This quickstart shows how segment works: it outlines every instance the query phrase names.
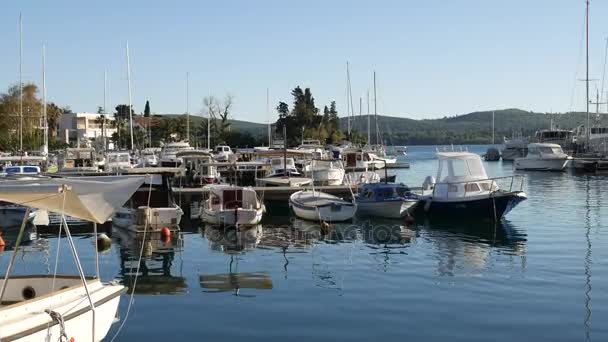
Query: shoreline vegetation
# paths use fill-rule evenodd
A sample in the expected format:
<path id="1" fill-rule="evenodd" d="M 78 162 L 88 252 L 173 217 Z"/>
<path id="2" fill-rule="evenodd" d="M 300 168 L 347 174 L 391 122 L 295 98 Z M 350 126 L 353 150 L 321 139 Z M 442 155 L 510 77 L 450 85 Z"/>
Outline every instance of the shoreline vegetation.
<path id="1" fill-rule="evenodd" d="M 533 136 L 535 131 L 551 128 L 573 129 L 586 122 L 586 114 L 581 112 L 559 113 L 546 113 L 530 112 L 514 108 L 491 111 L 482 111 L 430 119 L 413 119 L 404 117 L 377 115 L 377 126 L 384 145 L 435 145 L 458 144 L 492 144 L 492 112 L 495 117 L 495 144 L 502 144 L 502 138 L 514 135 Z M 241 115 L 233 112 L 234 96 L 228 95 L 221 99 L 211 95 L 203 98 L 200 110 L 194 113 L 166 114 L 156 114 L 151 111 L 150 101 L 146 101 L 143 112 L 137 114 L 133 105 L 134 139 L 137 148 L 160 145 L 165 142 L 188 139 L 193 146 L 206 147 L 208 118 L 211 117 L 209 125 L 211 147 L 222 143 L 234 147 L 268 146 L 268 124 L 236 120 Z M 272 113 L 278 120 L 272 124 L 274 136 L 282 137 L 282 126 L 287 124 L 288 146 L 297 146 L 302 139 L 316 139 L 326 143 L 337 143 L 343 139 L 362 144 L 366 143 L 368 119 L 369 115 L 371 143 L 376 143 L 376 123 L 373 113 L 350 116 L 351 136 L 347 135 L 348 117 L 339 117 L 336 101 L 332 101 L 321 109 L 317 107 L 311 89 L 297 86 L 291 91 L 292 103 L 279 102 Z M 23 83 L 23 145 L 25 150 L 39 150 L 43 142 L 42 105 L 39 88 L 33 83 Z M 9 86 L 6 92 L 0 94 L 0 151 L 17 151 L 19 147 L 20 103 L 19 84 Z M 121 148 L 126 148 L 130 145 L 129 128 L 129 105 L 117 104 L 112 111 L 98 106 L 98 124 L 114 128 L 119 131 L 107 139 Z M 61 116 L 72 112 L 69 105 L 59 105 L 47 101 L 47 114 L 49 130 L 49 151 L 69 146 L 57 138 Z M 594 121 L 604 126 L 608 124 L 603 115 L 597 117 Z M 90 143 L 97 148 L 104 147 L 100 137 Z"/>

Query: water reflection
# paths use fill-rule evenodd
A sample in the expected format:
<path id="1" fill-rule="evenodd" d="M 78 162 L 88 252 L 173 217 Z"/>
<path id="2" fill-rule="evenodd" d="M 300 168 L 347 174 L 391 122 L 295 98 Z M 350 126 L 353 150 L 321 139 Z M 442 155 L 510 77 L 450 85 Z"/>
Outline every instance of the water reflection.
<path id="1" fill-rule="evenodd" d="M 473 220 L 459 220 L 455 221 L 439 220 L 425 220 L 422 224 L 417 221 L 417 225 L 426 240 L 436 247 L 437 267 L 437 274 L 441 276 L 455 276 L 459 271 L 469 275 L 476 275 L 481 273 L 485 270 L 490 259 L 490 254 L 494 251 L 505 255 L 519 257 L 522 269 L 526 268 L 525 246 L 526 240 L 526 234 L 516 229 L 507 219 L 497 223 Z"/>
<path id="2" fill-rule="evenodd" d="M 181 271 L 183 263 L 181 252 L 183 244 L 180 234 L 173 234 L 169 240 L 163 240 L 159 234 L 151 233 L 146 236 L 144 241 L 143 234 L 139 234 L 119 228 L 113 227 L 112 236 L 118 242 L 120 261 L 120 274 L 122 278 L 122 284 L 135 293 L 152 295 L 161 294 L 176 294 L 185 293 L 187 286 L 186 280 Z M 179 275 L 172 275 L 172 269 L 177 253 L 179 253 Z M 138 263 L 140 252 L 142 253 L 142 260 Z M 136 284 L 134 277 L 138 274 Z"/>

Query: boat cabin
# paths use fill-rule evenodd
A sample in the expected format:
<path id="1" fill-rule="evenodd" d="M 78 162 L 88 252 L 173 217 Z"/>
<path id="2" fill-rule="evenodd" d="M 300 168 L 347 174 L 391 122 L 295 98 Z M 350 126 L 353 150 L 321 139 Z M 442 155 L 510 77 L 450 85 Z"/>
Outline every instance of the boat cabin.
<path id="1" fill-rule="evenodd" d="M 497 186 L 493 181 L 488 179 L 482 160 L 478 154 L 466 152 L 437 152 L 437 156 L 439 160 L 439 166 L 435 183 L 433 187 L 433 197 L 444 199 L 461 199 L 465 197 L 472 197 L 480 195 L 487 195 L 492 191 L 498 190 Z"/>
<path id="2" fill-rule="evenodd" d="M 557 144 L 541 143 L 533 143 L 528 145 L 528 157 L 533 158 L 535 157 L 540 158 L 544 155 L 549 155 L 553 154 L 558 155 L 562 155 L 564 154 L 563 150 L 561 146 Z"/>
<path id="3" fill-rule="evenodd" d="M 403 184 L 396 184 L 392 183 L 388 184 L 384 183 L 369 183 L 363 185 L 360 195 L 360 198 L 364 200 L 375 201 L 383 201 L 396 199 L 413 198 L 415 197 L 407 186 Z"/>
<path id="4" fill-rule="evenodd" d="M 250 209 L 259 207 L 257 195 L 253 189 L 234 186 L 213 186 L 210 188 L 209 195 L 211 209 L 221 210 L 241 208 Z"/>
<path id="5" fill-rule="evenodd" d="M 213 157 L 209 152 L 200 150 L 193 150 L 191 151 L 183 151 L 176 154 L 177 157 L 183 159 L 182 166 L 184 168 L 183 177 L 184 185 L 189 186 L 201 186 L 205 184 L 217 183 L 219 176 L 216 165 L 209 165 L 214 163 Z"/>
<path id="6" fill-rule="evenodd" d="M 129 152 L 107 152 L 105 166 L 106 171 L 117 171 L 121 169 L 127 169 L 132 167 L 131 161 L 131 157 Z"/>

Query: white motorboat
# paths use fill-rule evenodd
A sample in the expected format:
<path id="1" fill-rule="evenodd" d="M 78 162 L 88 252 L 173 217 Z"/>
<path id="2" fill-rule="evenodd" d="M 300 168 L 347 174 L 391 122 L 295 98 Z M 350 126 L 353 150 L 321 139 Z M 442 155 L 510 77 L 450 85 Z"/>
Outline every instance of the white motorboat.
<path id="1" fill-rule="evenodd" d="M 364 184 L 377 183 L 381 181 L 381 178 L 379 174 L 373 171 L 362 171 L 360 172 L 350 172 L 346 174 L 344 179 L 344 183 L 353 186 L 358 186 Z"/>
<path id="2" fill-rule="evenodd" d="M 304 219 L 314 221 L 341 222 L 349 220 L 353 218 L 357 210 L 357 203 L 350 202 L 333 195 L 313 190 L 301 190 L 292 194 L 289 199 L 289 205 L 298 217 Z"/>
<path id="3" fill-rule="evenodd" d="M 98 158 L 94 148 L 66 148 L 58 162 L 58 171 L 62 173 L 71 173 L 94 172 L 99 172 Z"/>
<path id="4" fill-rule="evenodd" d="M 345 168 L 351 170 L 361 170 L 376 169 L 380 169 L 384 168 L 386 164 L 384 160 L 379 159 L 375 154 L 367 152 L 357 151 L 343 151 L 342 155 L 342 159 L 345 164 Z M 388 162 L 396 162 L 396 159 L 391 158 Z"/>
<path id="5" fill-rule="evenodd" d="M 207 223 L 217 225 L 254 225 L 260 222 L 265 211 L 265 207 L 263 203 L 252 188 L 222 184 L 205 186 L 207 198 L 203 202 L 200 211 L 200 218 Z"/>
<path id="6" fill-rule="evenodd" d="M 218 183 L 220 178 L 217 168 L 214 164 L 213 156 L 207 150 L 191 150 L 187 151 L 181 151 L 175 155 L 183 160 L 184 173 L 183 173 L 180 185 L 188 187 L 200 187 L 204 185 Z"/>
<path id="7" fill-rule="evenodd" d="M 163 174 L 153 174 L 146 177 L 145 183 L 136 191 L 124 207 L 117 210 L 112 218 L 112 224 L 117 227 L 137 231 L 159 231 L 164 227 L 174 230 L 179 229 L 179 225 L 183 214 L 182 210 L 174 201 L 168 176 Z"/>
<path id="8" fill-rule="evenodd" d="M 355 198 L 358 208 L 358 214 L 369 216 L 389 218 L 399 218 L 404 217 L 412 213 L 419 200 L 417 196 L 411 192 L 409 188 L 402 184 L 388 183 L 369 183 L 363 185 Z"/>
<path id="9" fill-rule="evenodd" d="M 520 170 L 558 171 L 563 171 L 572 159 L 571 157 L 564 153 L 560 145 L 548 143 L 533 143 L 528 145 L 528 152 L 525 158 L 515 158 L 514 165 L 515 169 Z"/>
<path id="10" fill-rule="evenodd" d="M 437 152 L 439 164 L 436 180 L 430 176 L 426 178 L 422 187 L 421 203 L 417 207 L 423 209 L 426 214 L 434 218 L 442 217 L 444 218 L 457 216 L 461 217 L 499 220 L 519 203 L 527 198 L 523 190 L 523 176 L 512 176 L 492 178 L 488 178 L 481 157 L 477 154 L 466 152 L 449 151 L 451 152 Z M 510 184 L 508 189 L 499 188 L 499 183 Z"/>
<path id="11" fill-rule="evenodd" d="M 69 228 L 64 225 L 67 239 L 73 253 L 79 275 L 27 275 L 11 276 L 12 265 L 18 250 L 18 243 L 13 250 L 0 291 L 0 341 L 99 341 L 104 339 L 115 320 L 121 295 L 126 292 L 126 288 L 120 284 L 100 282 L 99 273 L 94 277 L 85 277 Z M 100 182 L 93 180 L 69 179 L 42 179 L 36 182 L 26 181 L 3 182 L 0 186 L 0 200 L 15 203 L 27 203 L 29 207 L 60 213 L 97 223 L 104 223 L 116 208 L 121 206 L 143 182 L 143 177 L 116 177 L 111 181 Z"/>
<path id="12" fill-rule="evenodd" d="M 130 153 L 125 151 L 121 152 L 109 152 L 106 154 L 105 165 L 105 172 L 117 172 L 124 169 L 128 169 L 132 167 L 130 160 Z"/>
<path id="13" fill-rule="evenodd" d="M 179 167 L 183 161 L 176 156 L 177 152 L 182 151 L 192 150 L 194 148 L 189 145 L 189 143 L 184 141 L 174 142 L 168 143 L 164 145 L 161 151 L 159 159 L 160 159 L 160 167 Z"/>
<path id="14" fill-rule="evenodd" d="M 307 174 L 311 176 L 315 184 L 320 185 L 341 185 L 344 179 L 345 174 L 345 170 L 342 163 L 339 159 L 334 160 L 332 159 L 329 160 L 325 159 L 313 159 L 309 167 Z"/>
<path id="15" fill-rule="evenodd" d="M 215 154 L 215 160 L 219 162 L 228 162 L 229 160 L 234 154 L 232 150 L 229 146 L 225 145 L 217 145 L 214 152 Z"/>
<path id="16" fill-rule="evenodd" d="M 138 167 L 157 167 L 159 163 L 159 159 L 156 154 L 158 149 L 156 148 L 146 148 L 141 151 L 140 156 L 138 163 Z"/>

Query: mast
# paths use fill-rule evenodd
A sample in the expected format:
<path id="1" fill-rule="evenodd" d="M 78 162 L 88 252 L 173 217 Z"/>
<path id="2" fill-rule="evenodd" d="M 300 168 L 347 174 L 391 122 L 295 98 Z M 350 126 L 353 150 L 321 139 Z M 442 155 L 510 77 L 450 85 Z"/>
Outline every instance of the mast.
<path id="1" fill-rule="evenodd" d="M 375 120 L 376 138 L 376 143 L 378 146 L 379 142 L 379 133 L 378 128 L 377 109 L 377 99 L 376 80 L 376 73 L 374 70 L 373 74 L 373 78 L 374 104 L 374 116 Z"/>
<path id="2" fill-rule="evenodd" d="M 350 139 L 351 127 L 350 117 L 350 113 L 349 88 L 349 67 L 348 60 L 346 64 L 347 76 L 347 80 L 346 85 L 347 89 L 346 93 L 347 111 L 347 130 L 349 139 Z"/>
<path id="3" fill-rule="evenodd" d="M 370 110 L 370 99 L 369 88 L 367 91 L 367 144 L 371 146 L 370 133 L 371 113 Z"/>
<path id="4" fill-rule="evenodd" d="M 495 111 L 492 111 L 492 145 L 496 144 L 495 143 Z"/>
<path id="5" fill-rule="evenodd" d="M 128 107 L 129 112 L 130 140 L 131 144 L 130 147 L 131 151 L 134 151 L 133 132 L 132 107 L 132 103 L 131 82 L 131 76 L 130 63 L 129 48 L 128 41 L 126 45 L 127 67 L 128 91 L 129 97 L 129 109 Z"/>
<path id="6" fill-rule="evenodd" d="M 107 112 L 106 108 L 107 104 L 106 98 L 107 94 L 107 68 L 104 68 L 104 75 L 103 96 L 103 120 L 102 133 L 104 150 L 106 150 L 106 152 L 108 148 L 107 139 Z"/>
<path id="7" fill-rule="evenodd" d="M 586 128 L 587 134 L 587 148 L 589 147 L 590 139 L 590 122 L 589 101 L 590 103 L 589 96 L 589 7 L 590 1 L 586 0 L 586 21 L 585 19 L 586 25 L 586 76 L 585 80 L 586 84 L 586 103 L 587 125 L 587 130 Z"/>
<path id="8" fill-rule="evenodd" d="M 267 122 L 268 145 L 269 147 L 270 148 L 272 144 L 271 133 L 271 124 L 269 106 L 269 88 L 267 88 L 266 95 L 266 112 L 268 124 Z"/>
<path id="9" fill-rule="evenodd" d="M 48 154 L 48 128 L 47 111 L 46 88 L 45 55 L 45 45 L 43 42 L 42 49 L 42 81 L 43 109 L 44 139 L 43 154 L 46 155 Z"/>
<path id="10" fill-rule="evenodd" d="M 23 92 L 22 69 L 22 15 L 20 12 L 19 19 L 19 78 L 20 100 L 20 128 L 19 132 L 20 146 L 20 151 L 23 151 Z"/>
<path id="11" fill-rule="evenodd" d="M 186 134 L 187 140 L 189 143 L 190 139 L 190 126 L 189 107 L 189 74 L 190 73 L 186 72 L 186 113 L 187 119 Z"/>
<path id="12" fill-rule="evenodd" d="M 210 150 L 210 128 L 211 112 L 212 102 L 211 91 L 209 88 L 209 102 L 208 106 L 209 106 L 208 110 L 207 131 L 207 149 Z"/>

